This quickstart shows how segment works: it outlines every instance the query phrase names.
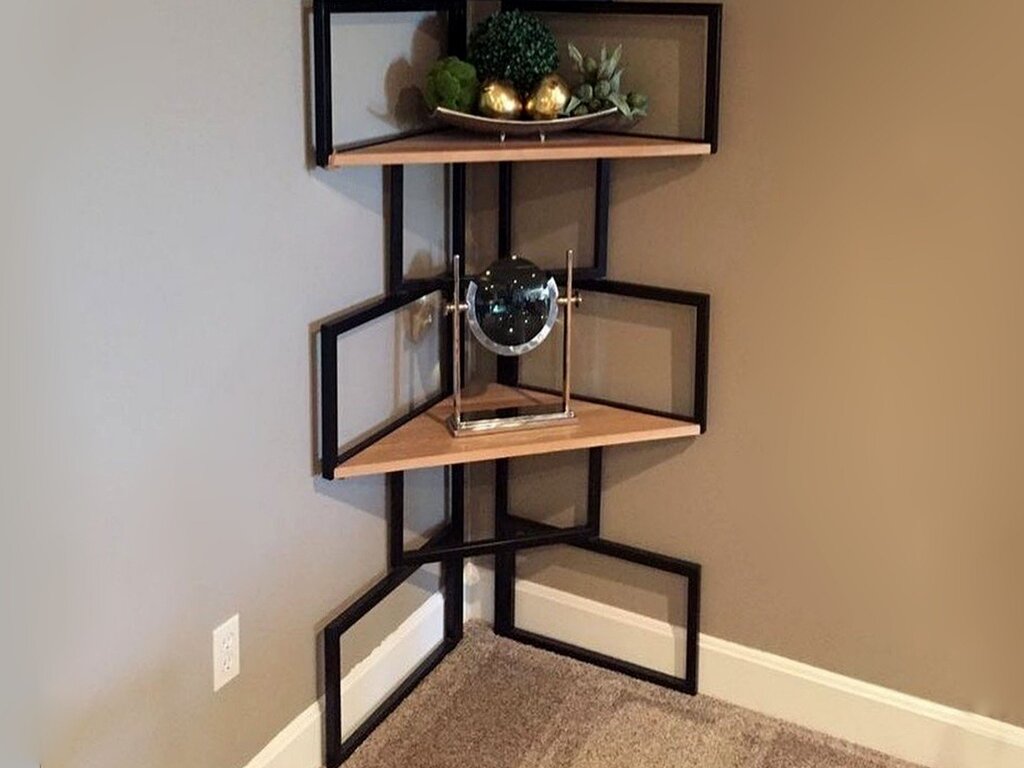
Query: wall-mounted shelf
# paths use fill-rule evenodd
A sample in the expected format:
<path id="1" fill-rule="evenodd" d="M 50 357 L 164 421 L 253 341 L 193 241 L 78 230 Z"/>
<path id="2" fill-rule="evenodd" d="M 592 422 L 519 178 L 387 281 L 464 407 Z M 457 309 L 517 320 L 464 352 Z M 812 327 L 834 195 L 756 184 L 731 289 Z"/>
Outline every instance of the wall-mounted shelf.
<path id="1" fill-rule="evenodd" d="M 345 150 L 336 150 L 330 155 L 329 168 L 357 166 L 514 162 L 701 156 L 711 154 L 711 143 L 628 135 L 578 132 L 552 135 L 542 142 L 537 138 L 510 138 L 503 142 L 494 137 L 454 131 L 442 131 L 393 139 L 376 144 Z"/>
<path id="2" fill-rule="evenodd" d="M 698 436 L 701 430 L 699 424 L 581 400 L 574 400 L 573 409 L 577 416 L 576 422 L 566 426 L 454 438 L 444 422 L 453 410 L 450 398 L 413 419 L 337 466 L 334 474 L 337 479 L 581 449 Z M 560 402 L 558 397 L 526 389 L 492 384 L 479 394 L 464 399 L 465 407 L 484 409 Z"/>

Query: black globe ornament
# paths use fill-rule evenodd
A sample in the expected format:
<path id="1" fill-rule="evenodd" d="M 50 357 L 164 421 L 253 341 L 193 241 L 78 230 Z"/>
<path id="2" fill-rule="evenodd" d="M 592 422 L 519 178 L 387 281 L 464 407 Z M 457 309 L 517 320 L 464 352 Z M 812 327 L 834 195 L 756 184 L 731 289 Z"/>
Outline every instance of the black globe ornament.
<path id="1" fill-rule="evenodd" d="M 514 256 L 495 262 L 469 284 L 466 294 L 468 325 L 475 338 L 486 348 L 500 355 L 518 356 L 535 348 L 544 341 L 556 322 L 558 315 L 558 289 L 554 279 L 528 260 Z"/>

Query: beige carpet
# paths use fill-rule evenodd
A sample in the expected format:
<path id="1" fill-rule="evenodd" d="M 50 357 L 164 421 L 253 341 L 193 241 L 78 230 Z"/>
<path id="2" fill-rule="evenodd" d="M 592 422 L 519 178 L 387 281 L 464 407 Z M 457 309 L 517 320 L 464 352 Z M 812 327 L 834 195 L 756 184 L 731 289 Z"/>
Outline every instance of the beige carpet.
<path id="1" fill-rule="evenodd" d="M 905 763 L 702 696 L 690 697 L 500 638 L 481 624 L 468 624 L 465 639 L 345 764 L 348 768 L 734 768 L 912 768 Z"/>

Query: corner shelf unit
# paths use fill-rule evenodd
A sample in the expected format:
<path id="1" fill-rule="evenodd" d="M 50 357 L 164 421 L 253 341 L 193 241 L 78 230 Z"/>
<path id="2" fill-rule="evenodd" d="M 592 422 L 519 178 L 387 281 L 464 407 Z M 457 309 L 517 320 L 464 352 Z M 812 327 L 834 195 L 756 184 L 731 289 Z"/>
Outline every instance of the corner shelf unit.
<path id="1" fill-rule="evenodd" d="M 334 146 L 331 92 L 331 16 L 340 14 L 430 11 L 445 15 L 447 23 L 447 55 L 465 56 L 468 0 L 313 0 L 314 133 L 317 163 L 325 169 L 381 165 L 388 192 L 388 227 L 385 250 L 386 290 L 384 298 L 322 323 L 320 333 L 321 474 L 329 481 L 383 473 L 387 480 L 388 565 L 386 575 L 325 625 L 323 632 L 325 700 L 325 767 L 337 768 L 462 639 L 463 563 L 469 556 L 495 555 L 495 631 L 500 635 L 691 694 L 697 691 L 701 569 L 698 564 L 604 539 L 601 535 L 603 457 L 606 446 L 698 437 L 707 428 L 710 297 L 706 294 L 607 279 L 612 160 L 653 157 L 701 157 L 717 152 L 722 12 L 721 4 L 595 0 L 503 0 L 502 7 L 536 13 L 683 16 L 703 18 L 706 23 L 704 131 L 697 137 L 585 132 L 549 136 L 547 141 L 513 139 L 505 142 L 446 129 L 408 133 L 356 146 Z M 576 423 L 528 431 L 453 438 L 443 422 L 450 412 L 453 381 L 450 328 L 440 330 L 441 382 L 436 393 L 354 444 L 339 446 L 338 341 L 343 335 L 436 293 L 447 303 L 455 301 L 449 275 L 407 281 L 403 271 L 404 165 L 442 164 L 447 166 L 452 253 L 466 254 L 467 163 L 497 163 L 499 171 L 498 256 L 511 257 L 514 171 L 516 163 L 569 160 L 595 162 L 595 216 L 592 266 L 576 270 L 579 291 L 686 307 L 693 311 L 693 399 L 690 413 L 674 413 L 573 394 Z M 515 617 L 516 554 L 520 549 L 564 545 L 682 576 L 685 580 L 686 626 L 684 675 L 680 676 L 650 669 L 517 627 Z M 445 610 L 442 641 L 357 728 L 342 736 L 341 649 L 342 635 L 426 563 L 440 563 Z M 510 462 L 518 457 L 584 449 L 588 454 L 585 523 L 561 529 L 533 521 L 510 508 Z M 448 520 L 424 546 L 407 551 L 403 540 L 405 471 L 444 466 L 449 477 Z M 480 541 L 468 541 L 465 533 L 466 463 L 494 463 L 495 537 Z M 556 399 L 555 393 L 523 384 L 517 358 L 498 358 L 497 381 L 468 396 L 478 406 L 500 407 Z"/>

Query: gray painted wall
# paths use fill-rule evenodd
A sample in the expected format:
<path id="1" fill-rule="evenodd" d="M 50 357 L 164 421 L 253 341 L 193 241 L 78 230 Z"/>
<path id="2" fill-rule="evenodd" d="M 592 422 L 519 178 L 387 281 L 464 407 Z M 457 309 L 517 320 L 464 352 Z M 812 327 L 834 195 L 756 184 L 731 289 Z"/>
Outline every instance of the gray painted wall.
<path id="1" fill-rule="evenodd" d="M 382 175 L 379 168 L 329 174 L 308 170 L 305 15 L 300 2 L 116 2 L 35 10 L 24 61 L 38 68 L 12 114 L 36 116 L 36 126 L 22 137 L 29 175 L 19 190 L 31 239 L 5 267 L 4 287 L 28 300 L 18 319 L 33 339 L 16 360 L 32 392 L 16 402 L 24 423 L 17 442 L 33 449 L 18 485 L 31 500 L 3 507 L 28 520 L 41 547 L 29 564 L 39 583 L 36 644 L 47 698 L 47 766 L 239 766 L 318 696 L 317 632 L 322 621 L 384 571 L 383 480 L 371 479 L 330 485 L 315 478 L 313 330 L 320 319 L 381 294 L 383 287 Z M 358 376 L 359 399 L 342 417 L 361 427 L 388 414 L 408 387 L 428 384 L 435 364 L 406 340 L 402 323 L 383 323 L 351 342 L 362 372 L 383 371 L 370 387 Z M 386 56 L 395 65 L 385 74 L 357 65 L 348 72 L 347 95 L 390 93 L 412 77 L 434 38 L 401 18 L 388 44 L 358 34 L 337 41 L 349 56 Z M 419 268 L 444 256 L 446 235 L 433 199 L 417 195 L 409 207 L 409 262 Z M 242 674 L 218 694 L 212 692 L 210 631 L 236 611 L 241 613 Z M 438 475 L 425 472 L 413 479 L 410 493 L 437 500 Z M 389 121 L 369 112 L 352 114 L 354 127 L 368 131 Z M 412 190 L 431 186 L 430 172 L 409 175 Z M 373 644 L 357 637 L 346 664 Z"/>

